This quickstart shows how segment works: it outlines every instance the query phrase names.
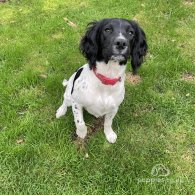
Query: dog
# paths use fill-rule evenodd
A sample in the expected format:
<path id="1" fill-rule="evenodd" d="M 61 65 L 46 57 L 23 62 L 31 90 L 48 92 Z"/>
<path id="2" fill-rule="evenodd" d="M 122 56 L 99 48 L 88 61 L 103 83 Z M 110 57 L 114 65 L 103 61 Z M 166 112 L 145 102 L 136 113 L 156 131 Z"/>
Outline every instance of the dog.
<path id="1" fill-rule="evenodd" d="M 131 63 L 133 74 L 137 74 L 138 69 L 143 62 L 143 58 L 146 54 L 148 48 L 145 33 L 141 27 L 135 21 L 116 18 L 110 18 L 104 19 L 89 24 L 85 34 L 81 40 L 80 47 L 81 52 L 85 57 L 87 59 L 88 63 L 79 68 L 70 78 L 68 81 L 64 80 L 62 85 L 67 86 L 64 95 L 64 99 L 62 104 L 56 112 L 56 119 L 66 114 L 67 107 L 72 106 L 73 116 L 74 114 L 74 120 L 76 127 L 76 134 L 83 139 L 87 136 L 87 127 L 85 124 L 83 117 L 83 109 L 87 110 L 88 112 L 96 117 L 104 116 L 104 133 L 109 143 L 115 143 L 117 138 L 116 134 L 112 128 L 112 122 L 118 110 L 119 106 L 122 102 L 124 98 L 125 92 L 124 81 L 125 83 L 125 70 L 128 59 L 131 59 Z"/>

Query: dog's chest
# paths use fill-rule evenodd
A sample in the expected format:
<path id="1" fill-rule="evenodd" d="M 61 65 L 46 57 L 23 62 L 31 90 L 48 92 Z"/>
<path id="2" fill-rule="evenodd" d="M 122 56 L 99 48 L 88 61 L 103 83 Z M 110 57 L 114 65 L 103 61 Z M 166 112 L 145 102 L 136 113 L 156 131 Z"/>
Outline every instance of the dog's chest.
<path id="1" fill-rule="evenodd" d="M 97 117 L 102 116 L 118 108 L 118 107 L 121 103 L 123 101 L 125 92 L 124 85 L 124 80 L 121 81 L 112 86 L 110 85 L 105 85 L 100 82 L 91 72 L 86 72 L 84 71 L 82 75 L 77 79 L 75 83 L 73 96 L 72 96 L 75 101 L 80 104 L 91 114 Z"/>
<path id="2" fill-rule="evenodd" d="M 79 89 L 78 92 L 80 91 L 80 97 L 81 103 L 88 112 L 93 115 L 97 117 L 99 117 L 111 112 L 115 109 L 120 105 L 124 98 L 124 89 L 123 87 L 115 86 L 106 86 L 102 87 L 96 87 L 88 88 L 85 93 L 82 93 Z"/>
<path id="3" fill-rule="evenodd" d="M 105 92 L 104 90 L 104 92 L 96 90 L 94 92 L 90 94 L 92 100 L 85 108 L 87 111 L 97 117 L 105 115 L 105 114 L 110 112 L 114 109 L 118 107 L 121 102 L 121 98 L 119 98 L 117 94 L 113 93 Z"/>

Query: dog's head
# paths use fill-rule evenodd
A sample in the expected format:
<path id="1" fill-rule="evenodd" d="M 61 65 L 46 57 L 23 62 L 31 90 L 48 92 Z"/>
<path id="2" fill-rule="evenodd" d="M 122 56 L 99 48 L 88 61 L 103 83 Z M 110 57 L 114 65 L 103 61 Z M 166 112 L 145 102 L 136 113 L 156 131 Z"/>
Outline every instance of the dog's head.
<path id="1" fill-rule="evenodd" d="M 120 65 L 125 65 L 130 57 L 131 59 L 131 63 L 135 74 L 137 69 L 143 61 L 143 57 L 146 53 L 147 49 L 146 37 L 144 32 L 135 21 L 131 21 L 124 19 L 119 19 L 113 18 L 111 19 L 104 19 L 100 21 L 90 23 L 88 28 L 84 36 L 81 40 L 80 47 L 81 51 L 88 61 L 90 68 L 96 65 L 96 61 L 103 61 L 107 63 L 110 60 L 118 61 Z"/>

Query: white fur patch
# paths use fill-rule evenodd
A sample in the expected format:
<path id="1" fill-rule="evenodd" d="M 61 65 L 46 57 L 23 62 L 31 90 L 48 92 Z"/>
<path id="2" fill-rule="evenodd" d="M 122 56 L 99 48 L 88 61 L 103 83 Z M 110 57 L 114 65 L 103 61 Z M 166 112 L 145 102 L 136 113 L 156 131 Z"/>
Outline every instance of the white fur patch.
<path id="1" fill-rule="evenodd" d="M 118 38 L 117 36 L 117 38 L 126 40 L 126 39 L 120 31 Z"/>

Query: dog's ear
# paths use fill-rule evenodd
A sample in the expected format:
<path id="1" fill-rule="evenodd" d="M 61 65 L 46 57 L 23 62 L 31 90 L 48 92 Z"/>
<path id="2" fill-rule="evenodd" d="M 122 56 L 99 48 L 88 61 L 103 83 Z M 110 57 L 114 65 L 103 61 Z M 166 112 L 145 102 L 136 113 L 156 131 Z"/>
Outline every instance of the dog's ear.
<path id="1" fill-rule="evenodd" d="M 98 52 L 98 48 L 99 30 L 100 22 L 93 22 L 88 24 L 88 28 L 85 34 L 81 40 L 80 45 L 80 50 L 84 56 L 85 56 L 88 61 L 91 70 L 92 68 L 92 67 L 96 65 L 96 63 Z"/>
<path id="2" fill-rule="evenodd" d="M 134 75 L 137 74 L 137 71 L 139 67 L 140 67 L 143 62 L 143 58 L 146 54 L 148 47 L 146 39 L 146 37 L 145 33 L 141 27 L 134 21 L 130 21 L 131 24 L 134 29 L 135 33 L 133 41 L 131 47 L 131 63 Z"/>

